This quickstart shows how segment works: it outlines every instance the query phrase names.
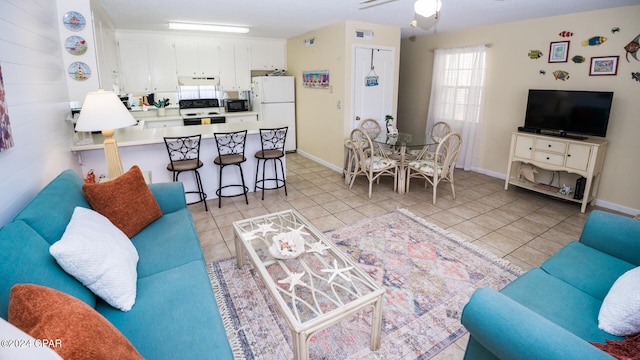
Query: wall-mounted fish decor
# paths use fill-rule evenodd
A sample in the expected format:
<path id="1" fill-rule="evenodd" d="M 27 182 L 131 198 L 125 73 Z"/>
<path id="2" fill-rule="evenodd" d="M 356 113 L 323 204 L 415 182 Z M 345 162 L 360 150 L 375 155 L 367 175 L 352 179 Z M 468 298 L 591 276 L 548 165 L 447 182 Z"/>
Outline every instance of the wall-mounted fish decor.
<path id="1" fill-rule="evenodd" d="M 559 36 L 564 37 L 569 37 L 573 36 L 573 33 L 568 31 L 563 31 L 559 33 Z"/>
<path id="2" fill-rule="evenodd" d="M 560 80 L 564 81 L 568 79 L 569 79 L 569 74 L 567 71 L 561 70 L 557 70 L 553 72 L 554 77 L 556 80 Z"/>
<path id="3" fill-rule="evenodd" d="M 582 42 L 582 46 L 594 46 L 599 45 L 605 42 L 607 39 L 606 37 L 598 36 L 594 36 L 587 40 L 583 41 Z"/>
<path id="4" fill-rule="evenodd" d="M 633 79 L 639 82 L 640 82 L 640 72 L 633 72 L 631 73 L 632 79 Z"/>
<path id="5" fill-rule="evenodd" d="M 634 38 L 631 42 L 624 47 L 626 51 L 626 58 L 628 62 L 630 62 L 629 58 L 629 54 L 631 54 L 634 59 L 639 60 L 637 56 L 640 49 L 640 34 Z"/>
<path id="6" fill-rule="evenodd" d="M 575 55 L 577 56 L 574 56 L 570 59 L 575 63 L 582 63 L 586 60 L 585 59 L 584 57 L 580 55 Z"/>
<path id="7" fill-rule="evenodd" d="M 620 28 L 618 27 L 613 27 L 611 30 L 612 33 L 614 34 L 618 32 L 620 32 Z"/>
<path id="8" fill-rule="evenodd" d="M 537 59 L 543 56 L 543 55 L 542 51 L 538 50 L 530 50 L 528 54 L 529 58 L 532 59 Z"/>

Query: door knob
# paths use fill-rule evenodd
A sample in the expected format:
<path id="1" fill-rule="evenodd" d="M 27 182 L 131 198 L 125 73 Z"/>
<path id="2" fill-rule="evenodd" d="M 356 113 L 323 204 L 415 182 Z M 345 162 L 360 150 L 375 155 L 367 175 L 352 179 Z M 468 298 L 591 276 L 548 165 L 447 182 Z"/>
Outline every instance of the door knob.
<path id="1" fill-rule="evenodd" d="M 355 120 L 358 121 L 360 121 L 361 120 L 360 116 L 356 116 Z"/>

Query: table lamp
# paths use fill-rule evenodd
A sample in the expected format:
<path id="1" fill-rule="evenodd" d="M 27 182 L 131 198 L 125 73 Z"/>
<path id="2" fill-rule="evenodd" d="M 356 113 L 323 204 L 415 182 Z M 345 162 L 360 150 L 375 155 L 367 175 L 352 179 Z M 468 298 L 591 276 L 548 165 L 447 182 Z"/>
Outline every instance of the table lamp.
<path id="1" fill-rule="evenodd" d="M 76 131 L 101 131 L 104 138 L 104 148 L 106 159 L 108 173 L 108 177 L 112 180 L 123 174 L 123 169 L 116 141 L 113 137 L 115 129 L 136 125 L 136 121 L 113 91 L 104 91 L 100 89 L 96 92 L 89 92 L 86 96 L 77 122 L 75 128 Z"/>

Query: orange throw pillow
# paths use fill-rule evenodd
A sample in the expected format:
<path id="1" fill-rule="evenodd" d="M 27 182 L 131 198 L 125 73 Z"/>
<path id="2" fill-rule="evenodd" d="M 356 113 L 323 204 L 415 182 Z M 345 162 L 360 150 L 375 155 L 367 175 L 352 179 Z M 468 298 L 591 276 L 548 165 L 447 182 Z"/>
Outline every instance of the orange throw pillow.
<path id="1" fill-rule="evenodd" d="M 42 346 L 48 346 L 65 359 L 144 359 L 126 337 L 105 318 L 88 305 L 74 297 L 54 289 L 43 286 L 31 284 L 17 284 L 12 287 L 8 311 L 8 322 L 30 335 L 38 341 L 43 341 Z"/>
<path id="2" fill-rule="evenodd" d="M 93 209 L 107 218 L 130 238 L 154 221 L 162 216 L 162 212 L 154 196 L 146 183 L 139 167 L 134 165 L 131 169 L 122 175 L 108 182 L 93 184 L 84 184 L 82 188 L 88 202 Z"/>

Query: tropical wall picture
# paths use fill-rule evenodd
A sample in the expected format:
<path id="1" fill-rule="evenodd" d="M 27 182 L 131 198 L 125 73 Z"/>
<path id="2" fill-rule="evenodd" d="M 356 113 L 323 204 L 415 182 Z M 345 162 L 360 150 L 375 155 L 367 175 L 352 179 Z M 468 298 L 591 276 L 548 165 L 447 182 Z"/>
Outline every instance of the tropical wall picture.
<path id="1" fill-rule="evenodd" d="M 303 86 L 309 88 L 329 88 L 329 70 L 315 70 L 313 71 L 303 71 Z"/>
<path id="2" fill-rule="evenodd" d="M 14 145 L 10 125 L 9 118 L 8 109 L 5 98 L 5 92 L 1 66 L 0 69 L 0 151 L 2 151 L 10 148 Z"/>

